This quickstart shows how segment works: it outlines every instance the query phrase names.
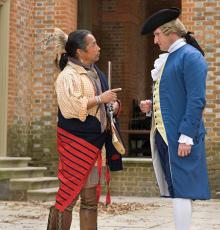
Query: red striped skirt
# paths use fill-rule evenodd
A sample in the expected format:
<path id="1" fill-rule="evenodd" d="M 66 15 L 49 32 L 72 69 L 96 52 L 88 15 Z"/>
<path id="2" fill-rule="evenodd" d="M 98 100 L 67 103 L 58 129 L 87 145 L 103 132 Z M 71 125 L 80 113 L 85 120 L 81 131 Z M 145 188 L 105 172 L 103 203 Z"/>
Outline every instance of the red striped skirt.
<path id="1" fill-rule="evenodd" d="M 98 158 L 98 162 L 99 182 L 97 188 L 97 199 L 99 199 L 101 191 L 101 187 L 100 183 L 102 163 L 101 154 L 101 150 L 95 146 L 80 138 L 58 127 L 57 133 L 58 135 L 57 139 L 58 143 L 57 144 L 58 146 L 59 158 L 58 177 L 60 181 L 60 186 L 56 196 L 56 202 L 55 207 L 62 212 L 76 199 L 85 184 L 87 180 L 88 176 Z"/>

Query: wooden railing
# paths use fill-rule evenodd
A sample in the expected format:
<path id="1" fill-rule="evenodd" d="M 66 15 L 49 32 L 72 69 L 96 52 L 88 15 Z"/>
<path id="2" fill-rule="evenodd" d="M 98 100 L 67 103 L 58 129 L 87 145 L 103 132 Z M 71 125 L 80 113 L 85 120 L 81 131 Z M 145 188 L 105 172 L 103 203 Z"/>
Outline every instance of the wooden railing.
<path id="1" fill-rule="evenodd" d="M 150 134 L 150 130 L 143 130 L 129 129 L 123 129 L 122 128 L 121 133 L 134 134 Z"/>

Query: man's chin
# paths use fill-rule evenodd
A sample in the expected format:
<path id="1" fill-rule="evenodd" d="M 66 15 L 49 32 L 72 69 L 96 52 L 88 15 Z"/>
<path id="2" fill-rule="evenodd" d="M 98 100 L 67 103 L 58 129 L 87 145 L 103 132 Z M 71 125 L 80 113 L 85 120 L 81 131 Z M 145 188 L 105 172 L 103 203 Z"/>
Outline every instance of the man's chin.
<path id="1" fill-rule="evenodd" d="M 169 51 L 167 50 L 169 49 L 165 48 L 160 47 L 160 51 L 165 52 Z"/>

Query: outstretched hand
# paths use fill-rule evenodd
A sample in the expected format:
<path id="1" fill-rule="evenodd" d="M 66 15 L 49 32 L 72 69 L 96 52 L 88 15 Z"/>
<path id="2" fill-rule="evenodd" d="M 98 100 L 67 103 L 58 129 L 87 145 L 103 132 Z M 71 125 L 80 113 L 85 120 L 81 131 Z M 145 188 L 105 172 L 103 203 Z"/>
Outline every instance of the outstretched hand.
<path id="1" fill-rule="evenodd" d="M 101 94 L 100 97 L 102 103 L 110 103 L 108 102 L 116 101 L 117 99 L 117 94 L 116 92 L 123 90 L 120 88 L 116 88 L 114 89 L 108 90 Z"/>

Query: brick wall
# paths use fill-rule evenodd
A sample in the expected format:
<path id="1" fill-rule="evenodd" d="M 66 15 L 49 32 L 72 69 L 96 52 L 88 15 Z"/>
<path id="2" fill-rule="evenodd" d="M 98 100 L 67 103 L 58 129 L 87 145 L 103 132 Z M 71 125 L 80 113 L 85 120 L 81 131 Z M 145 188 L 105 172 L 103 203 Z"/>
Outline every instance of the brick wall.
<path id="1" fill-rule="evenodd" d="M 159 195 L 158 185 L 157 184 L 151 159 L 135 158 L 124 158 L 123 161 L 124 168 L 123 171 L 117 172 L 111 172 L 111 185 L 110 183 L 111 191 L 111 195 L 137 196 L 154 197 Z"/>
<path id="2" fill-rule="evenodd" d="M 32 73 L 32 92 L 31 103 L 32 107 L 31 112 L 30 138 L 29 149 L 33 161 L 33 165 L 39 165 L 40 163 L 46 166 L 51 170 L 52 166 L 50 163 L 55 164 L 57 157 L 55 143 L 56 134 L 55 130 L 56 112 L 56 103 L 54 91 L 54 82 L 57 72 L 54 66 L 53 59 L 54 61 L 55 56 L 53 49 L 41 50 L 39 42 L 44 38 L 45 34 L 53 32 L 55 21 L 55 1 L 35 1 L 33 7 L 33 19 L 32 24 L 34 37 L 33 42 L 34 59 Z"/>
<path id="3" fill-rule="evenodd" d="M 206 59 L 208 63 L 208 70 L 209 68 L 207 83 L 207 102 L 205 112 L 205 120 L 207 131 L 207 136 L 206 140 L 207 148 L 207 154 L 209 173 L 210 183 L 212 190 L 212 194 L 214 198 L 217 190 L 220 191 L 220 147 L 219 143 L 220 137 L 220 57 L 220 10 L 220 2 L 212 0 L 209 1 L 203 0 L 192 1 L 188 0 L 183 0 L 182 3 L 183 14 L 182 19 L 186 26 L 189 31 L 193 31 L 196 38 L 201 46 L 204 50 Z"/>

